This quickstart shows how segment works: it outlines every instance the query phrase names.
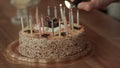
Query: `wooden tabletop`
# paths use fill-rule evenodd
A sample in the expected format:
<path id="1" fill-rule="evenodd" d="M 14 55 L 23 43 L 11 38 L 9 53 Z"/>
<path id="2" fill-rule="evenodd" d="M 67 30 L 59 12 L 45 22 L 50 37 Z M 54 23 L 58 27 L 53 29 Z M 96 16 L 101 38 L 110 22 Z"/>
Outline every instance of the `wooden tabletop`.
<path id="1" fill-rule="evenodd" d="M 10 18 L 15 15 L 15 8 L 9 4 L 9 1 L 11 0 L 0 0 L 0 68 L 120 68 L 120 22 L 117 21 L 113 19 L 109 16 L 96 10 L 94 10 L 90 12 L 82 11 L 81 9 L 80 14 L 80 19 L 81 23 L 85 26 L 87 33 L 88 39 L 92 41 L 92 45 L 94 48 L 94 54 L 90 56 L 75 61 L 71 61 L 71 63 L 65 63 L 64 65 L 57 63 L 58 64 L 44 65 L 34 66 L 22 64 L 16 63 L 12 63 L 6 60 L 4 56 L 3 57 L 3 53 L 5 49 L 10 43 L 17 39 L 18 39 L 18 33 L 20 29 L 20 25 L 16 25 L 12 24 Z M 45 11 L 45 7 L 42 6 L 45 5 L 58 5 L 58 4 L 63 2 L 63 0 L 48 0 L 48 2 L 46 2 L 42 1 L 39 5 L 43 10 L 41 11 Z"/>

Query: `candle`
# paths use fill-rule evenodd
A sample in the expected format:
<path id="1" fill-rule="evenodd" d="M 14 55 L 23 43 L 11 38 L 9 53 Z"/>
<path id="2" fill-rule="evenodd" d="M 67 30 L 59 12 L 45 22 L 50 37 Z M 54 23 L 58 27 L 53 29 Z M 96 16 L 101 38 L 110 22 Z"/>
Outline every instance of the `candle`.
<path id="1" fill-rule="evenodd" d="M 21 20 L 22 32 L 24 32 L 24 28 L 23 17 L 21 17 Z"/>
<path id="2" fill-rule="evenodd" d="M 79 20 L 79 10 L 77 10 L 77 26 L 79 26 L 80 25 Z"/>
<path id="3" fill-rule="evenodd" d="M 68 29 L 67 22 L 65 14 L 64 15 L 64 21 L 65 27 L 66 37 L 68 34 Z"/>
<path id="4" fill-rule="evenodd" d="M 65 27 L 64 28 L 64 32 L 66 32 L 66 25 L 65 18 L 65 14 L 63 13 L 62 4 L 60 4 L 60 11 L 62 19 L 62 23 L 63 22 Z"/>
<path id="5" fill-rule="evenodd" d="M 40 19 L 38 19 L 38 24 L 39 32 L 39 36 L 41 39 L 41 26 Z"/>
<path id="6" fill-rule="evenodd" d="M 64 9 L 64 21 L 65 25 L 66 37 L 68 34 L 68 26 L 66 18 L 66 14 L 65 13 L 66 13 L 65 8 L 64 6 L 63 10 Z"/>
<path id="7" fill-rule="evenodd" d="M 66 14 L 66 10 L 64 6 L 63 11 L 64 9 L 64 14 Z"/>
<path id="8" fill-rule="evenodd" d="M 43 15 L 41 15 L 41 19 L 42 27 L 42 32 L 44 35 L 44 20 Z"/>
<path id="9" fill-rule="evenodd" d="M 29 16 L 28 13 L 26 18 L 28 18 L 26 20 L 28 28 L 29 26 Z"/>
<path id="10" fill-rule="evenodd" d="M 51 23 L 52 29 L 52 38 L 54 38 L 54 23 L 52 19 Z"/>
<path id="11" fill-rule="evenodd" d="M 70 34 L 69 33 L 68 21 L 66 19 L 66 35 Z"/>
<path id="12" fill-rule="evenodd" d="M 59 37 L 61 37 L 61 23 L 59 18 Z"/>
<path id="13" fill-rule="evenodd" d="M 47 11 L 48 9 L 48 16 L 50 16 L 50 7 L 49 5 Z"/>
<path id="14" fill-rule="evenodd" d="M 63 22 L 64 21 L 64 17 L 62 8 L 62 4 L 60 4 L 60 10 L 62 21 Z"/>
<path id="15" fill-rule="evenodd" d="M 38 26 L 38 7 L 36 7 L 36 23 Z"/>
<path id="16" fill-rule="evenodd" d="M 55 5 L 54 10 L 54 15 L 56 19 L 57 17 L 57 9 Z"/>
<path id="17" fill-rule="evenodd" d="M 32 23 L 32 18 L 31 13 L 29 17 L 30 29 L 30 34 L 32 35 L 33 34 Z"/>
<path id="18" fill-rule="evenodd" d="M 72 25 L 71 18 L 71 10 L 69 8 L 69 19 L 70 29 L 72 29 Z"/>
<path id="19" fill-rule="evenodd" d="M 71 27 L 72 25 L 72 30 L 74 30 L 74 23 L 73 16 L 73 12 L 71 8 L 71 25 L 72 23 Z"/>

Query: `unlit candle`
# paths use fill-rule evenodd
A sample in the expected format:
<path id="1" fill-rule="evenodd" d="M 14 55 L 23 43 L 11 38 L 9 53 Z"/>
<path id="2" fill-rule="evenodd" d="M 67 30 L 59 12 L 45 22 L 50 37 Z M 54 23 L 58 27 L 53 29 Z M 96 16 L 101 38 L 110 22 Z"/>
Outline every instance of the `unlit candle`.
<path id="1" fill-rule="evenodd" d="M 50 7 L 49 5 L 47 11 L 48 9 L 48 16 L 50 16 Z"/>
<path id="2" fill-rule="evenodd" d="M 73 13 L 72 8 L 71 11 L 71 18 L 72 30 L 74 30 L 74 24 Z"/>
<path id="3" fill-rule="evenodd" d="M 51 23 L 52 22 L 51 24 L 52 28 L 52 38 L 54 38 L 54 23 L 52 19 Z"/>
<path id="4" fill-rule="evenodd" d="M 41 39 L 41 24 L 40 19 L 38 19 L 38 24 L 39 32 L 39 36 Z"/>
<path id="5" fill-rule="evenodd" d="M 41 15 L 41 19 L 42 27 L 42 32 L 44 35 L 44 19 L 43 15 Z"/>
<path id="6" fill-rule="evenodd" d="M 54 15 L 56 19 L 57 17 L 57 9 L 55 5 L 54 10 Z"/>
<path id="7" fill-rule="evenodd" d="M 29 19 L 30 26 L 30 30 L 31 36 L 33 34 L 32 23 L 32 18 L 31 13 Z"/>
<path id="8" fill-rule="evenodd" d="M 79 17 L 79 10 L 77 10 L 77 26 L 81 25 L 80 24 Z"/>
<path id="9" fill-rule="evenodd" d="M 23 17 L 21 17 L 21 20 L 22 32 L 24 32 L 24 26 Z"/>
<path id="10" fill-rule="evenodd" d="M 38 26 L 38 15 L 39 17 L 38 11 L 38 7 L 36 7 L 36 23 Z"/>
<path id="11" fill-rule="evenodd" d="M 59 18 L 59 37 L 61 37 L 61 22 Z"/>

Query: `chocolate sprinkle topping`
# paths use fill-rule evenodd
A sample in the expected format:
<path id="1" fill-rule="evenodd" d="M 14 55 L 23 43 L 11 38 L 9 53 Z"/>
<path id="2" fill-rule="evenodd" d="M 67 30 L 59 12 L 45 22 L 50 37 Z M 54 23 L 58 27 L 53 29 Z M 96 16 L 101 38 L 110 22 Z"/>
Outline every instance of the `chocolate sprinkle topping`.
<path id="1" fill-rule="evenodd" d="M 32 31 L 28 30 L 23 31 L 29 33 Z M 34 33 L 35 33 L 34 29 L 33 32 Z"/>
<path id="2" fill-rule="evenodd" d="M 61 34 L 62 36 L 66 36 L 66 32 L 62 32 Z"/>
<path id="3" fill-rule="evenodd" d="M 78 27 L 74 26 L 74 29 L 79 30 L 82 28 L 80 27 Z"/>
<path id="4" fill-rule="evenodd" d="M 47 37 L 51 34 L 43 34 L 40 36 L 47 38 L 49 38 Z"/>

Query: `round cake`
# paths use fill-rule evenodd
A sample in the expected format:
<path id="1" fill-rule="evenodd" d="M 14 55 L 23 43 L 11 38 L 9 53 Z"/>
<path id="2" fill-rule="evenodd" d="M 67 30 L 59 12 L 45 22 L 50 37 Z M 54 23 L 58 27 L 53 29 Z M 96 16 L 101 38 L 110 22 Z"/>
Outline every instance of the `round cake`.
<path id="1" fill-rule="evenodd" d="M 83 26 L 76 26 L 76 24 L 72 25 L 74 26 L 74 29 L 70 29 L 70 25 L 68 24 L 67 23 L 68 27 L 68 31 L 66 32 L 65 32 L 63 23 L 59 23 L 61 24 L 61 28 L 59 31 L 59 27 L 56 26 L 54 29 L 54 37 L 52 34 L 52 28 L 47 26 L 47 28 L 45 25 L 44 30 L 44 34 L 39 34 L 39 30 L 37 25 L 34 25 L 33 28 L 32 34 L 31 36 L 30 29 L 27 27 L 22 31 L 19 32 L 19 41 L 18 52 L 23 56 L 33 59 L 51 60 L 53 60 L 66 59 L 74 56 L 78 57 L 81 56 L 81 52 L 85 49 L 87 45 L 86 45 L 87 43 L 85 35 L 85 31 Z M 41 30 L 43 29 L 42 27 Z"/>

